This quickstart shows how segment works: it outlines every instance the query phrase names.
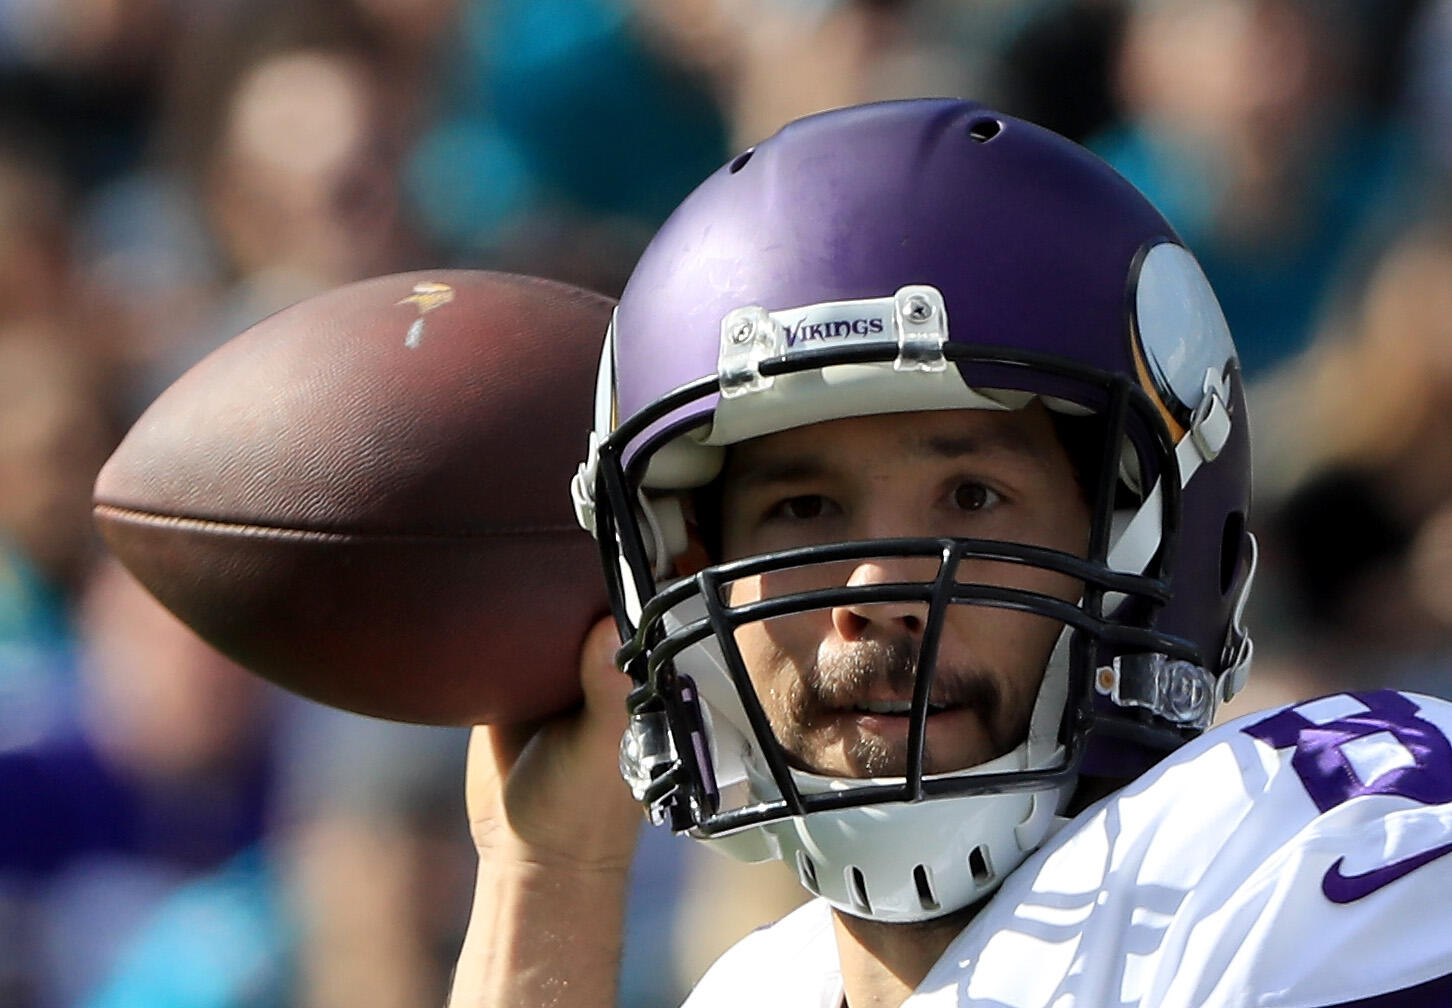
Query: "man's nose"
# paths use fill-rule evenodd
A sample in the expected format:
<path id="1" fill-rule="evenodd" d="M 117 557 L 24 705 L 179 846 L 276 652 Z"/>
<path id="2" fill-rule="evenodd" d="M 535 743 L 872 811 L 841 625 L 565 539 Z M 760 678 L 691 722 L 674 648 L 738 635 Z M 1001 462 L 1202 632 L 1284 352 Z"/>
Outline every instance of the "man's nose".
<path id="1" fill-rule="evenodd" d="M 853 641 L 887 630 L 892 636 L 905 632 L 918 639 L 923 633 L 928 610 L 927 603 L 912 601 L 884 601 L 880 602 L 861 602 L 832 608 L 831 615 L 834 629 L 844 640 Z M 846 583 L 850 588 L 893 583 L 932 583 L 938 566 L 932 560 L 921 558 L 863 560 L 856 564 Z"/>

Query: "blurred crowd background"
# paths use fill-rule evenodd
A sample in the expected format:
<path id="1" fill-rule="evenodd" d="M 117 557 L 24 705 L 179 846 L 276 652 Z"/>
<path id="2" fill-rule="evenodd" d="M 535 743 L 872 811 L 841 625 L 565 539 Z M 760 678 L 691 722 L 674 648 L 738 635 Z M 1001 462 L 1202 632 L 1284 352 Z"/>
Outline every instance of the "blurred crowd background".
<path id="1" fill-rule="evenodd" d="M 1251 385 L 1263 569 L 1251 615 L 1259 656 L 1249 695 L 1228 713 L 1333 689 L 1394 685 L 1452 696 L 1452 252 L 1452 1 L 1415 0 L 0 0 L 0 1006 L 386 1008 L 440 1003 L 467 910 L 472 862 L 461 806 L 463 732 L 379 723 L 290 699 L 213 655 L 103 556 L 88 521 L 91 481 L 120 435 L 159 391 L 206 352 L 278 307 L 349 280 L 405 269 L 459 265 L 537 273 L 617 293 L 645 239 L 696 180 L 791 117 L 860 100 L 930 94 L 975 96 L 1088 144 L 1152 196 L 1200 258 L 1225 304 Z M 745 870 L 647 832 L 631 912 L 624 1006 L 670 1005 L 725 943 L 798 899 L 771 869 Z"/>

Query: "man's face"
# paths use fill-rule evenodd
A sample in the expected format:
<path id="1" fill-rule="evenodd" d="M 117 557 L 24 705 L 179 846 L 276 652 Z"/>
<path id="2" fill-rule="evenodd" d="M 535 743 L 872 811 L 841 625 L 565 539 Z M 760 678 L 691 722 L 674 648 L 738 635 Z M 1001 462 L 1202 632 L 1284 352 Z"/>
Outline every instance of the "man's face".
<path id="1" fill-rule="evenodd" d="M 806 545 L 899 537 L 956 537 L 1012 541 L 1084 555 L 1088 540 L 1089 509 L 1046 411 L 1038 404 L 1017 411 L 938 411 L 841 419 L 764 436 L 732 449 L 723 477 L 722 552 L 727 560 Z M 927 612 L 926 603 L 868 603 L 820 610 L 744 625 L 736 638 L 767 717 L 795 766 L 834 777 L 902 776 L 906 769 L 907 714 Z M 970 767 L 1005 754 L 1022 742 L 1046 664 L 1063 624 L 1041 616 L 981 605 L 957 604 L 947 607 L 930 701 L 924 772 L 938 773 Z M 883 557 L 744 578 L 730 585 L 729 602 L 739 604 L 814 588 L 933 580 L 939 564 L 935 558 Z M 1018 564 L 968 559 L 959 567 L 958 582 L 1026 589 L 1075 603 L 1083 585 L 1066 576 Z"/>

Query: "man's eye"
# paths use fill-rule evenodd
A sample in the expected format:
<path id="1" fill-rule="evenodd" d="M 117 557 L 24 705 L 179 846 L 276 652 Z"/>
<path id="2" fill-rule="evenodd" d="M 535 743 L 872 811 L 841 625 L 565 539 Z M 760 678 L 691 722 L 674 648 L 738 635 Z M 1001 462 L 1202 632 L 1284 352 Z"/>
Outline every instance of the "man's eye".
<path id="1" fill-rule="evenodd" d="M 826 498 L 817 494 L 806 494 L 787 498 L 778 503 L 772 512 L 777 516 L 793 520 L 808 520 L 820 517 L 827 512 L 829 506 Z"/>
<path id="2" fill-rule="evenodd" d="M 1000 499 L 998 493 L 982 484 L 975 482 L 966 482 L 958 485 L 953 491 L 953 504 L 962 511 L 980 511 L 992 506 Z"/>

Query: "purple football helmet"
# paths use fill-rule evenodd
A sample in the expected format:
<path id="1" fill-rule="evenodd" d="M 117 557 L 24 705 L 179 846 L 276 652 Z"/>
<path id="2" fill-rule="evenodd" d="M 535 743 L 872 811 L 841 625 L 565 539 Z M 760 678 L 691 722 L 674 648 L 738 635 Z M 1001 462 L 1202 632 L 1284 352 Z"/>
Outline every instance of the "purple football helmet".
<path id="1" fill-rule="evenodd" d="M 580 519 L 598 538 L 622 639 L 621 666 L 635 681 L 621 771 L 655 818 L 746 858 L 782 857 L 807 887 L 847 912 L 878 920 L 920 921 L 979 900 L 1050 834 L 1081 774 L 1130 778 L 1207 727 L 1218 704 L 1243 686 L 1252 648 L 1240 620 L 1255 565 L 1254 541 L 1245 528 L 1250 486 L 1246 409 L 1236 356 L 1222 313 L 1199 267 L 1165 220 L 1138 191 L 1090 153 L 1051 132 L 966 101 L 927 98 L 854 107 L 802 118 L 721 168 L 679 206 L 643 254 L 622 296 L 601 360 L 595 431 L 573 490 Z M 685 501 L 712 489 L 732 445 L 782 430 L 850 416 L 943 409 L 1019 409 L 1036 400 L 1056 417 L 1084 419 L 1094 432 L 1085 484 L 1093 511 L 1087 556 L 1020 543 L 948 538 L 836 543 L 720 562 L 684 574 L 674 559 L 692 548 Z M 743 624 L 872 599 L 922 602 L 928 615 L 913 691 L 905 774 L 849 780 L 804 771 L 774 736 L 734 636 Z M 1063 625 L 1022 745 L 1006 756 L 952 773 L 925 772 L 923 757 L 937 626 L 952 605 L 987 605 L 1041 614 Z M 937 574 L 921 582 L 855 587 L 823 583 L 812 590 L 734 606 L 723 587 L 742 577 L 890 556 L 933 557 Z M 1056 570 L 1084 586 L 1078 604 L 958 577 L 964 562 L 984 559 Z"/>

